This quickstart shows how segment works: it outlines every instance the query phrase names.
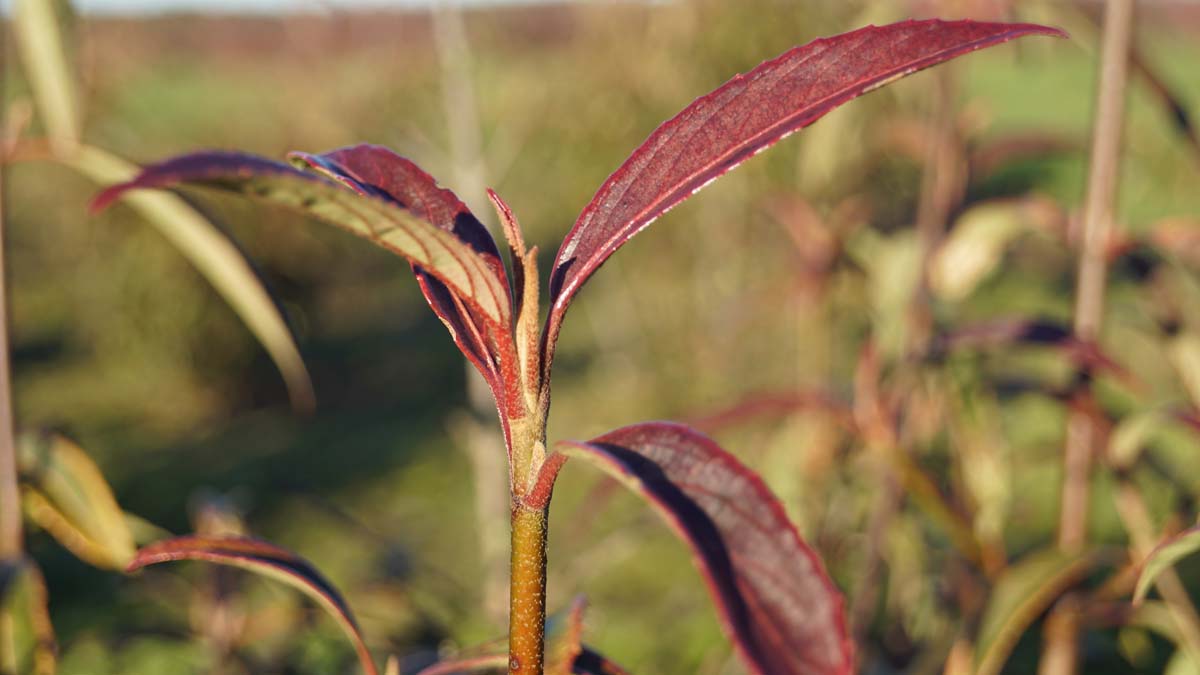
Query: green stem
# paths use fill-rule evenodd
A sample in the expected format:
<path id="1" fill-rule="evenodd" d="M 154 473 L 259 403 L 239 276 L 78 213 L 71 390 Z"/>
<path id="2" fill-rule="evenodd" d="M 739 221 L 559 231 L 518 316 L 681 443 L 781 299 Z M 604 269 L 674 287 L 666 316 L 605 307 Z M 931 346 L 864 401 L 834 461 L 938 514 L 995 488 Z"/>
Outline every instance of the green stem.
<path id="1" fill-rule="evenodd" d="M 545 600 L 546 584 L 546 554 L 548 507 L 533 509 L 523 506 L 518 501 L 512 513 L 509 646 L 509 675 L 542 675 L 544 655 Z"/>

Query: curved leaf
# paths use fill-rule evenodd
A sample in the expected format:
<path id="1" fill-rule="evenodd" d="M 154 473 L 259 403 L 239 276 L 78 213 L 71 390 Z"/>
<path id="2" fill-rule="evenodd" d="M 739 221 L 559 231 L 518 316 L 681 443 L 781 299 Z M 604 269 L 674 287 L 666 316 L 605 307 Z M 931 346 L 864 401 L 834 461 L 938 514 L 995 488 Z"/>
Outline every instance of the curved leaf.
<path id="1" fill-rule="evenodd" d="M 358 145 L 318 155 L 295 152 L 288 155 L 295 165 L 313 170 L 341 184 L 356 193 L 384 198 L 459 239 L 484 260 L 491 273 L 505 289 L 511 288 L 498 247 L 488 230 L 459 198 L 450 190 L 440 187 L 436 181 L 412 162 L 387 148 L 375 145 Z M 431 308 L 447 327 L 460 350 L 480 372 L 488 382 L 502 408 L 519 416 L 520 410 L 506 404 L 519 402 L 520 398 L 510 401 L 519 383 L 515 350 L 509 325 L 492 322 L 471 309 L 467 300 L 417 265 L 413 267 L 420 287 Z"/>
<path id="2" fill-rule="evenodd" d="M 362 195 L 326 178 L 303 172 L 288 165 L 252 155 L 226 152 L 202 152 L 176 157 L 147 167 L 134 179 L 103 191 L 93 202 L 92 210 L 100 210 L 129 190 L 140 188 L 163 188 L 192 184 L 238 192 L 286 206 L 348 230 L 404 257 L 441 281 L 488 321 L 508 326 L 510 313 L 508 290 L 483 258 L 454 235 L 439 228 L 391 201 L 374 195 Z"/>
<path id="3" fill-rule="evenodd" d="M 556 257 L 551 278 L 551 308 L 544 337 L 543 369 L 548 371 L 563 316 L 574 294 L 613 252 L 659 216 L 729 170 L 793 132 L 803 128 L 845 102 L 906 75 L 972 51 L 1030 34 L 1066 36 L 1062 31 L 1037 25 L 924 20 L 869 27 L 802 45 L 735 78 L 693 103 L 661 126 L 604 182 L 566 237 Z"/>
<path id="4" fill-rule="evenodd" d="M 980 626 L 976 650 L 976 675 L 988 675 L 999 672 L 1022 634 L 1065 590 L 1079 581 L 1090 569 L 1095 560 L 1093 555 L 1067 555 L 1054 548 L 1029 555 L 1005 570 L 994 586 Z"/>
<path id="5" fill-rule="evenodd" d="M 847 631 L 841 596 L 827 576 L 817 555 L 804 543 L 777 500 L 756 474 L 699 432 L 677 423 L 650 422 L 622 428 L 586 442 L 565 442 L 558 445 L 569 455 L 584 457 L 647 499 L 693 550 L 694 559 L 705 578 L 723 626 L 752 672 L 772 675 L 850 673 L 853 665 L 852 648 Z"/>
<path id="6" fill-rule="evenodd" d="M 54 149 L 64 151 L 72 149 L 79 142 L 79 111 L 75 77 L 68 63 L 58 14 L 63 4 L 50 0 L 18 0 L 13 7 L 13 21 L 14 33 L 30 86 L 33 92 L 41 119 Z"/>
<path id="7" fill-rule="evenodd" d="M 263 541 L 242 537 L 230 538 L 194 536 L 184 536 L 156 543 L 140 549 L 126 570 L 132 572 L 153 564 L 181 560 L 200 560 L 237 567 L 277 579 L 303 592 L 315 601 L 333 617 L 353 644 L 365 675 L 377 675 L 377 670 L 349 607 L 334 587 L 306 560 L 291 552 Z"/>
<path id="8" fill-rule="evenodd" d="M 176 195 L 143 193 L 123 195 L 123 200 L 156 228 L 214 287 L 238 315 L 267 351 L 283 377 L 293 405 L 300 410 L 311 410 L 316 403 L 312 383 L 292 333 L 280 310 L 243 254 L 222 232 L 188 203 Z M 138 167 L 112 154 L 92 146 L 81 146 L 62 161 L 101 185 L 133 180 L 138 175 Z"/>
<path id="9" fill-rule="evenodd" d="M 1141 603 L 1145 598 L 1151 586 L 1159 575 L 1165 570 L 1173 566 L 1179 561 L 1200 549 L 1200 526 L 1195 526 L 1165 539 L 1156 546 L 1142 563 L 1141 571 L 1138 577 L 1133 598 L 1135 604 Z"/>
<path id="10" fill-rule="evenodd" d="M 98 567 L 120 570 L 133 558 L 135 547 L 124 513 L 118 505 L 108 484 L 98 468 L 82 449 L 67 439 L 57 435 L 23 434 L 18 439 L 18 466 L 22 491 L 23 508 L 27 516 L 79 558 Z"/>

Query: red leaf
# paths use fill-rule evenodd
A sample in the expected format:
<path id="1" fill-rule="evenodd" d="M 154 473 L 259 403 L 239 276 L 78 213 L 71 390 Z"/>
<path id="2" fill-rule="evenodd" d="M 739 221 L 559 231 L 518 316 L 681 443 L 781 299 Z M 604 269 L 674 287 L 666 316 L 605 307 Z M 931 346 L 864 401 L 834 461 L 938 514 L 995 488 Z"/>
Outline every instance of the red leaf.
<path id="1" fill-rule="evenodd" d="M 246 154 L 223 152 L 204 152 L 176 157 L 145 168 L 134 180 L 108 188 L 93 201 L 93 210 L 103 209 L 123 193 L 135 188 L 165 188 L 188 184 L 226 189 L 287 206 L 346 229 L 408 259 L 416 270 L 419 283 L 432 308 L 448 327 L 458 346 L 487 379 L 506 418 L 520 417 L 523 412 L 519 373 L 512 338 L 512 295 L 498 251 L 486 229 L 452 193 L 437 186 L 435 181 L 410 162 L 380 147 L 358 146 L 319 156 L 296 154 L 293 158 L 322 175 L 301 171 L 286 164 Z"/>
<path id="2" fill-rule="evenodd" d="M 782 675 L 850 673 L 853 665 L 852 648 L 846 627 L 842 598 L 826 574 L 818 557 L 802 540 L 780 504 L 757 475 L 701 433 L 679 424 L 652 422 L 622 428 L 587 442 L 560 443 L 566 453 L 588 459 L 646 498 L 692 548 L 696 563 L 706 580 L 724 628 L 754 673 Z"/>
<path id="3" fill-rule="evenodd" d="M 237 537 L 231 538 L 192 536 L 184 536 L 155 543 L 141 549 L 127 568 L 128 573 L 152 564 L 181 560 L 200 560 L 237 567 L 273 577 L 298 589 L 314 600 L 333 616 L 354 646 L 365 675 L 377 675 L 376 668 L 349 607 L 334 587 L 306 560 L 287 550 L 259 540 Z"/>
<path id="4" fill-rule="evenodd" d="M 460 199 L 412 162 L 387 148 L 375 145 L 358 145 L 318 155 L 296 152 L 288 154 L 292 161 L 315 170 L 360 194 L 384 197 L 469 245 L 486 262 L 492 273 L 505 289 L 510 287 L 498 247 L 487 229 Z M 435 313 L 449 329 L 457 345 L 488 382 L 502 408 L 509 411 L 504 402 L 516 403 L 519 374 L 510 326 L 495 324 L 471 309 L 468 301 L 414 263 L 413 268 L 424 296 Z M 520 417 L 520 410 L 509 410 Z"/>
<path id="5" fill-rule="evenodd" d="M 924 20 L 869 27 L 802 45 L 735 78 L 695 102 L 661 126 L 604 182 L 566 237 L 556 257 L 550 283 L 551 307 L 543 342 L 543 371 L 546 378 L 563 317 L 574 294 L 613 252 L 659 216 L 745 160 L 853 98 L 909 74 L 969 52 L 1029 34 L 1066 36 L 1062 31 L 1037 25 Z"/>

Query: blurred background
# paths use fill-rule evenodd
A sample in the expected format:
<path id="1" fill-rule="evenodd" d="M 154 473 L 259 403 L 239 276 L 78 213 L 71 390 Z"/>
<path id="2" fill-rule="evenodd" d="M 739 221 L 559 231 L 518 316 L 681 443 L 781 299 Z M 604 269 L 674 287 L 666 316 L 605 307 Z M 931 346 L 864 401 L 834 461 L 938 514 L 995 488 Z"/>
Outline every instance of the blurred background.
<path id="1" fill-rule="evenodd" d="M 924 72 L 851 103 L 735 171 L 657 222 L 610 261 L 579 297 L 561 335 L 550 438 L 585 438 L 637 420 L 678 419 L 697 423 L 766 478 L 845 594 L 864 673 L 939 673 L 956 646 L 995 616 L 997 580 L 1023 559 L 1055 544 L 1064 430 L 1082 350 L 1012 330 L 964 332 L 978 326 L 1070 326 L 1074 300 L 1075 244 L 1095 92 L 1100 3 L 1032 0 L 799 2 L 780 0 L 467 4 L 267 2 L 244 14 L 230 1 L 216 10 L 94 0 L 62 18 L 85 142 L 140 164 L 198 148 L 238 149 L 271 157 L 371 141 L 413 159 L 495 225 L 482 188 L 493 186 L 514 208 L 545 267 L 593 190 L 656 125 L 736 73 L 818 36 L 918 15 L 1032 21 L 1066 28 L 1071 40 L 1024 39 Z M 188 192 L 186 198 L 237 242 L 279 304 L 313 381 L 315 411 L 296 411 L 274 363 L 229 304 L 141 214 L 121 204 L 93 218 L 86 210 L 98 184 L 40 154 L 28 74 L 11 45 L 4 51 L 6 227 L 17 426 L 63 431 L 98 463 L 123 508 L 166 532 L 243 530 L 303 553 L 346 594 L 375 652 L 400 655 L 403 673 L 505 632 L 506 479 L 495 416 L 401 260 L 357 238 L 269 207 L 214 193 Z M 1139 460 L 1120 475 L 1138 488 L 1159 531 L 1193 521 L 1200 487 L 1196 432 L 1153 414 L 1195 408 L 1200 362 L 1186 358 L 1200 319 L 1200 151 L 1181 114 L 1200 109 L 1200 4 L 1142 2 L 1135 44 L 1103 349 L 1122 368 L 1095 374 L 1094 406 L 1115 429 L 1135 417 Z M 33 526 L 26 543 L 45 573 L 64 675 L 179 673 L 350 673 L 356 666 L 333 622 L 286 587 L 236 572 L 187 563 L 127 577 L 86 566 Z M 741 673 L 686 550 L 652 512 L 581 464 L 564 469 L 552 511 L 549 606 L 588 596 L 587 642 L 635 673 Z M 1086 672 L 1161 672 L 1176 650 L 1169 636 L 1123 622 L 1090 626 L 1083 644 Z M 1097 471 L 1089 520 L 1090 542 L 1122 552 L 1128 538 L 1113 500 L 1116 473 Z M 1040 612 L 1021 619 L 1008 670 L 1031 673 L 1040 651 Z M 1075 581 L 1097 587 L 1122 564 L 1119 554 Z M 1182 566 L 1185 583 L 1200 591 L 1200 566 Z"/>

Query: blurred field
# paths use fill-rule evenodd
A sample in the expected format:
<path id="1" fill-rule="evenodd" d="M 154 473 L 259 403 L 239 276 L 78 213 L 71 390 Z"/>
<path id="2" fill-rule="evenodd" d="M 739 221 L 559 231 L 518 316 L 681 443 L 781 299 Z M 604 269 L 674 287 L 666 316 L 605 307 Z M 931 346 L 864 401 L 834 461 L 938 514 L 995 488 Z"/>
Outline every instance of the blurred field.
<path id="1" fill-rule="evenodd" d="M 406 669 L 431 661 L 439 648 L 471 645 L 503 634 L 504 620 L 486 612 L 475 481 L 504 490 L 503 474 L 475 476 L 463 443 L 466 416 L 494 428 L 494 417 L 469 412 L 462 360 L 420 296 L 405 263 L 353 237 L 275 210 L 210 193 L 187 195 L 225 228 L 258 267 L 294 327 L 317 389 L 318 411 L 307 419 L 291 413 L 279 374 L 230 309 L 156 232 L 123 206 L 90 218 L 85 205 L 97 188 L 58 166 L 30 161 L 9 168 L 7 208 L 18 424 L 65 429 L 100 462 L 123 507 L 172 532 L 187 532 L 214 503 L 242 516 L 249 531 L 306 554 L 345 591 L 375 649 L 404 655 Z M 696 418 L 758 392 L 817 388 L 849 400 L 862 347 L 871 335 L 893 365 L 910 330 L 896 295 L 916 272 L 914 228 L 922 190 L 922 145 L 905 122 L 930 119 L 939 75 L 927 71 L 849 105 L 724 178 L 637 238 L 590 283 L 566 322 L 556 372 L 551 438 L 583 438 L 646 418 Z M 388 145 L 419 163 L 493 222 L 484 197 L 458 187 L 446 111 L 470 102 L 448 95 L 428 13 L 248 18 L 193 16 L 78 21 L 75 34 L 88 141 L 141 163 L 196 148 L 231 148 L 277 157 L 292 149 L 314 152 L 363 141 Z M 546 267 L 560 239 L 598 184 L 657 124 L 734 74 L 814 37 L 921 13 L 960 14 L 957 3 L 816 3 L 694 1 L 648 5 L 616 3 L 474 11 L 465 16 L 486 181 L 513 206 Z M 951 579 L 964 571 L 944 533 L 907 499 L 881 534 L 871 530 L 881 480 L 869 453 L 820 412 L 754 420 L 716 432 L 722 443 L 764 474 L 867 622 L 860 649 L 865 672 L 937 672 L 959 627 Z M 46 570 L 66 675 L 352 671 L 351 655 L 330 623 L 277 585 L 190 565 L 124 578 L 90 569 L 35 532 L 29 545 Z M 740 673 L 686 552 L 654 516 L 581 465 L 567 468 L 556 492 L 551 533 L 550 606 L 560 608 L 581 592 L 591 600 L 588 641 L 635 673 Z M 1017 2 L 1017 18 L 1066 26 L 1072 41 L 1031 40 L 967 57 L 938 72 L 954 83 L 954 119 L 974 148 L 1016 132 L 1052 135 L 1060 146 L 971 179 L 963 203 L 1034 194 L 1076 208 L 1082 191 L 1095 66 L 1095 31 L 1074 4 Z M 1063 360 L 1045 350 L 965 356 L 916 381 L 914 396 L 969 402 L 984 417 L 995 469 L 987 523 L 1011 557 L 1050 544 L 1056 523 L 1064 411 L 1050 396 L 999 391 L 1001 375 L 1053 382 L 1067 373 Z M 1170 216 L 1200 224 L 1200 159 L 1183 144 L 1158 99 L 1134 77 L 1120 202 L 1120 226 L 1143 233 Z M 935 329 L 1000 317 L 1070 318 L 1073 253 L 1044 232 L 1024 236 L 970 296 L 931 304 Z M 1113 271 L 1105 344 L 1144 384 L 1135 394 L 1105 382 L 1106 405 L 1121 412 L 1187 401 L 1187 392 L 1161 348 L 1155 305 L 1132 267 Z M 1138 35 L 1146 60 L 1192 111 L 1200 111 L 1200 12 L 1146 13 Z M 1167 430 L 1154 455 L 1173 477 L 1140 476 L 1158 518 L 1200 494 L 1196 436 Z M 1131 652 L 1110 629 L 1087 643 L 1088 672 L 1160 672 L 1172 650 L 1160 637 Z M 955 499 L 961 498 L 960 433 L 917 429 L 911 453 Z M 1092 516 L 1093 537 L 1118 546 L 1124 537 L 1100 473 Z M 1011 672 L 1028 672 L 1038 655 L 1034 630 L 1010 662 Z M 1200 328 L 1195 294 L 1177 304 L 1185 334 Z M 8 102 L 27 96 L 16 63 L 4 64 Z M 845 250 L 824 261 L 821 237 L 843 239 Z M 225 657 L 222 630 L 238 636 L 237 658 Z M 804 228 L 808 208 L 832 225 Z M 856 601 L 867 577 L 879 593 Z M 1181 568 L 1198 589 L 1200 568 Z"/>

